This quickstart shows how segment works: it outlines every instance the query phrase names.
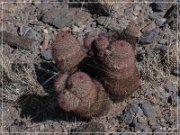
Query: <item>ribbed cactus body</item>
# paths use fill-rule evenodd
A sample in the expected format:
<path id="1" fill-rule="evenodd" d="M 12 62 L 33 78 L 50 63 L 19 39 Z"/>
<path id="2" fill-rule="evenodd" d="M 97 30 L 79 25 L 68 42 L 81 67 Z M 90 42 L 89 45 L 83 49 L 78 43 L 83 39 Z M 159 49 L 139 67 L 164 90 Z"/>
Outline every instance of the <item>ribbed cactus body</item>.
<path id="1" fill-rule="evenodd" d="M 61 75 L 56 79 L 55 83 L 55 87 L 58 94 L 58 103 L 61 108 L 66 111 L 71 111 L 79 115 L 79 116 L 88 118 L 93 117 L 101 116 L 107 113 L 109 108 L 110 107 L 106 107 L 105 111 L 103 108 L 110 105 L 109 102 L 110 102 L 108 97 L 103 88 L 99 83 L 95 82 L 86 74 L 82 72 L 76 72 L 67 78 L 66 75 Z M 104 101 L 106 101 L 106 105 L 105 106 Z M 66 78 L 66 80 L 65 82 L 64 80 Z M 64 83 L 66 84 L 61 84 Z"/>
<path id="2" fill-rule="evenodd" d="M 137 69 L 135 65 L 135 53 L 133 48 L 130 44 L 125 41 L 118 40 L 120 41 L 114 41 L 110 46 L 108 50 L 109 54 L 107 54 L 104 58 L 102 62 L 103 64 L 103 70 L 104 72 L 101 77 L 104 85 L 107 90 L 112 96 L 115 100 L 116 99 L 122 100 L 129 96 L 138 88 L 139 84 L 139 74 Z"/>
<path id="3" fill-rule="evenodd" d="M 84 52 L 81 48 L 80 44 L 76 38 L 69 33 L 65 32 L 60 32 L 62 33 L 57 34 L 55 40 L 52 45 L 52 51 L 53 57 L 56 63 L 57 67 L 62 73 L 73 70 L 80 62 L 85 57 L 85 53 Z"/>

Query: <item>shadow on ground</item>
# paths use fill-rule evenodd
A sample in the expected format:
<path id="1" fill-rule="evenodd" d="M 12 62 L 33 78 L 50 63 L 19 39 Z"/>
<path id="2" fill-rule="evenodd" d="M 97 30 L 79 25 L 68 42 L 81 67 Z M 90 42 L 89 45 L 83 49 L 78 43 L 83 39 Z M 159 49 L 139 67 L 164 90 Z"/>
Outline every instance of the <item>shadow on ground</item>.
<path id="1" fill-rule="evenodd" d="M 18 106 L 21 110 L 20 117 L 23 118 L 31 118 L 32 122 L 42 122 L 48 120 L 62 120 L 71 122 L 80 121 L 88 121 L 77 116 L 73 113 L 69 113 L 65 112 L 58 106 L 56 98 L 51 96 L 47 96 L 31 95 L 24 95 L 22 96 L 21 96 L 18 102 Z"/>
<path id="2" fill-rule="evenodd" d="M 44 91 L 48 94 L 44 96 L 35 94 L 31 94 L 21 96 L 18 101 L 18 107 L 21 110 L 20 115 L 21 118 L 31 118 L 32 122 L 42 122 L 48 120 L 62 120 L 71 122 L 80 121 L 88 121 L 85 119 L 80 118 L 73 113 L 69 113 L 65 112 L 58 106 L 57 99 L 57 94 L 53 88 L 53 86 L 54 80 L 57 74 L 57 69 L 56 71 L 55 65 L 50 62 L 43 62 L 35 66 L 35 70 L 37 78 L 38 83 L 43 86 Z"/>

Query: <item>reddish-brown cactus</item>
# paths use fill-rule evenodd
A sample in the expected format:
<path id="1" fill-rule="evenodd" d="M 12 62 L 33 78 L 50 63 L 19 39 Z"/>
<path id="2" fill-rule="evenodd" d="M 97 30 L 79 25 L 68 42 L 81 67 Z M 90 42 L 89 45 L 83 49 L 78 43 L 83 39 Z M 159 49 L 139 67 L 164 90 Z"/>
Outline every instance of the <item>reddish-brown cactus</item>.
<path id="1" fill-rule="evenodd" d="M 124 41 L 118 40 L 120 41 L 114 41 L 109 47 L 108 52 L 102 61 L 104 69 L 104 73 L 102 76 L 102 80 L 104 84 L 105 87 L 112 96 L 112 97 L 117 99 L 122 100 L 130 95 L 138 88 L 139 84 L 139 74 L 137 69 L 135 65 L 135 53 L 133 48 L 130 44 L 125 41 Z"/>
<path id="2" fill-rule="evenodd" d="M 65 110 L 66 111 L 71 111 L 76 113 L 82 117 L 86 117 L 87 118 L 99 116 L 108 112 L 109 107 L 105 107 L 107 108 L 103 111 L 104 106 L 104 101 L 106 101 L 107 105 L 105 106 L 109 106 L 109 100 L 103 88 L 98 85 L 86 74 L 82 72 L 77 72 L 71 75 L 72 76 L 67 77 L 67 75 L 61 75 L 56 79 L 55 84 L 55 88 L 58 94 L 58 102 L 61 108 Z M 103 102 L 100 102 L 100 97 L 101 99 Z M 95 110 L 95 106 L 97 106 L 96 108 Z"/>
<path id="3" fill-rule="evenodd" d="M 89 50 L 91 49 L 92 44 L 96 37 L 94 36 L 89 36 L 85 37 L 83 41 L 84 41 L 84 47 Z"/>
<path id="4" fill-rule="evenodd" d="M 69 33 L 65 32 L 60 32 L 62 33 L 57 34 L 55 40 L 52 45 L 52 54 L 57 66 L 60 71 L 64 73 L 64 72 L 73 70 L 85 56 L 85 53 L 81 48 L 80 44 L 76 38 Z"/>
<path id="5" fill-rule="evenodd" d="M 102 58 L 106 52 L 107 48 L 108 48 L 109 44 L 108 38 L 102 35 L 100 36 L 96 39 L 95 40 L 95 46 L 96 52 L 98 57 Z"/>
<path id="6" fill-rule="evenodd" d="M 121 35 L 121 39 L 124 40 L 125 40 L 130 43 L 133 47 L 135 50 L 136 43 L 137 43 L 140 32 L 140 27 L 133 21 L 129 22 L 129 23 L 127 27 Z"/>

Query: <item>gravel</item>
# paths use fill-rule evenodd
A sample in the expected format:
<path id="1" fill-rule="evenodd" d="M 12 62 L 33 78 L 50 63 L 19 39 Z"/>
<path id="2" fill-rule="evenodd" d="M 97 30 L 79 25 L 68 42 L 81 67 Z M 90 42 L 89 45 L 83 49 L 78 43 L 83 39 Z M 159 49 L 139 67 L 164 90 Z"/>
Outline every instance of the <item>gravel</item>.
<path id="1" fill-rule="evenodd" d="M 149 44 L 153 42 L 155 40 L 157 33 L 156 29 L 154 29 L 152 30 L 147 32 L 141 35 L 140 40 L 139 38 L 139 43 L 144 44 Z"/>
<path id="2" fill-rule="evenodd" d="M 150 103 L 146 102 L 142 103 L 141 102 L 140 106 L 145 116 L 149 118 L 155 118 L 156 117 L 156 113 L 153 107 Z"/>
<path id="3" fill-rule="evenodd" d="M 86 124 L 84 124 L 71 131 L 72 133 L 74 135 L 75 134 L 76 135 L 80 135 L 84 132 L 94 132 L 92 133 L 86 133 L 84 134 L 90 135 L 94 135 L 92 134 L 96 133 L 99 135 L 103 135 L 106 133 L 97 133 L 99 132 L 105 132 L 105 128 L 103 124 L 96 122 L 90 122 Z M 82 132 L 80 133 L 73 133 L 74 132 Z"/>
<path id="4" fill-rule="evenodd" d="M 164 87 L 167 92 L 176 92 L 177 90 L 177 85 L 173 83 L 167 83 L 167 85 L 166 83 Z"/>

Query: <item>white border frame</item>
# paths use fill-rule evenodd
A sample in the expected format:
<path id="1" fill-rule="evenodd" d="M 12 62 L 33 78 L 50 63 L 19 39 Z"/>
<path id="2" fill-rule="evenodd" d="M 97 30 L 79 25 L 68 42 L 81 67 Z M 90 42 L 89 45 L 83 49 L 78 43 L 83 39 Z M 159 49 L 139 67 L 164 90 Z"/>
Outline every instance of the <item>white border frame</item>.
<path id="1" fill-rule="evenodd" d="M 89 133 L 96 133 L 94 134 L 105 133 L 107 135 L 113 133 L 117 134 L 120 133 L 124 133 L 139 134 L 144 133 L 149 134 L 158 133 L 156 134 L 162 133 L 166 134 L 167 133 L 169 134 L 178 133 L 178 132 L 180 129 L 178 129 L 180 125 L 179 122 L 178 101 L 178 87 L 177 90 L 177 126 L 176 128 L 177 132 L 72 132 L 73 134 L 76 133 L 80 133 L 84 134 Z M 4 134 L 29 134 L 34 133 L 41 134 L 39 133 L 48 134 L 56 134 L 60 133 L 64 134 L 68 134 L 71 132 L 4 132 L 3 115 L 3 81 L 2 83 L 2 105 L 2 117 L 1 115 L 2 124 L 1 122 L 2 126 L 1 133 Z M 3 5 L 7 3 L 14 4 L 12 3 L 20 4 L 27 3 L 31 4 L 32 2 L 12 2 L 7 0 L 6 2 L 4 1 L 0 2 L 1 7 L 2 9 L 2 13 L 1 17 L 2 21 L 2 31 L 3 29 L 3 17 L 4 19 L 3 12 Z M 152 3 L 151 0 L 150 1 L 140 2 L 119 2 L 122 0 L 110 0 L 110 1 L 106 3 L 118 3 L 116 4 L 123 3 L 133 3 L 138 4 L 136 3 L 145 4 Z M 40 3 L 38 4 L 44 3 L 42 4 L 55 3 L 84 3 L 82 2 L 33 2 L 35 3 Z M 179 21 L 177 16 L 177 34 L 176 43 L 177 41 L 176 47 L 177 45 L 177 50 L 180 49 L 179 45 L 178 34 L 178 29 L 179 31 L 178 24 Z M 179 15 L 178 10 L 179 10 L 178 3 L 179 2 L 157 2 L 160 3 L 175 3 L 177 6 L 177 15 Z M 179 61 L 180 59 L 178 55 L 177 57 L 177 70 L 178 72 Z M 3 33 L 2 32 L 2 37 L 1 46 L 3 43 Z M 97 2 L 83 2 L 86 3 L 99 3 Z M 3 68 L 2 70 L 2 81 L 3 79 Z M 178 75 L 177 77 L 177 86 L 178 84 Z M 3 51 L 3 45 L 2 47 L 2 53 Z M 2 60 L 2 64 L 3 66 L 3 62 Z"/>

